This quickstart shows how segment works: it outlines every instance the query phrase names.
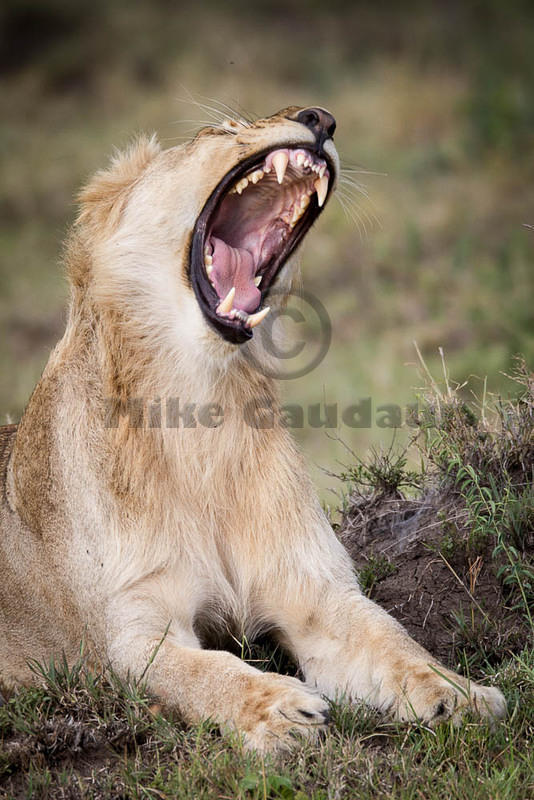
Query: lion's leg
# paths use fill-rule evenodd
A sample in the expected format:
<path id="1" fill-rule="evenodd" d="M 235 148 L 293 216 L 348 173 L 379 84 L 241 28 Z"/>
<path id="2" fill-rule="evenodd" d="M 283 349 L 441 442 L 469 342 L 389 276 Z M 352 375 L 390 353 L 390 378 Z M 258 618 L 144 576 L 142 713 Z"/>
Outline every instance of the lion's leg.
<path id="1" fill-rule="evenodd" d="M 417 718 L 431 724 L 450 717 L 457 717 L 468 706 L 483 716 L 504 717 L 506 707 L 504 698 L 499 690 L 474 684 L 443 667 L 415 642 L 399 624 L 381 608 L 364 596 L 355 583 L 344 588 L 330 584 L 318 587 L 310 583 L 308 590 L 301 584 L 295 599 L 286 601 L 277 618 L 287 645 L 297 657 L 307 681 L 331 698 L 341 695 L 362 700 L 383 711 L 388 711 L 401 720 Z"/>
<path id="2" fill-rule="evenodd" d="M 121 675 L 143 676 L 151 693 L 166 707 L 177 710 L 186 722 L 192 723 L 210 719 L 227 729 L 244 734 L 245 745 L 265 751 L 283 749 L 290 744 L 295 733 L 313 737 L 327 722 L 328 706 L 318 693 L 294 678 L 259 671 L 227 652 L 202 650 L 193 633 L 185 633 L 172 627 L 164 639 L 120 635 L 110 648 L 112 664 Z"/>

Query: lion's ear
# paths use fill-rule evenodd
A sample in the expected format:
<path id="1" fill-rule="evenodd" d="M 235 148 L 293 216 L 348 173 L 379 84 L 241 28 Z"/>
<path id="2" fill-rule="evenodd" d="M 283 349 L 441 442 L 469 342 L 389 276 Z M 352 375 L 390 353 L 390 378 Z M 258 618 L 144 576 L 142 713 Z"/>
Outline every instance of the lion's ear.
<path id="1" fill-rule="evenodd" d="M 127 150 L 117 153 L 112 159 L 109 168 L 98 171 L 78 195 L 80 210 L 76 224 L 86 224 L 109 228 L 115 226 L 125 205 L 130 190 L 149 164 L 161 149 L 155 134 L 150 137 L 144 136 L 137 139 Z"/>

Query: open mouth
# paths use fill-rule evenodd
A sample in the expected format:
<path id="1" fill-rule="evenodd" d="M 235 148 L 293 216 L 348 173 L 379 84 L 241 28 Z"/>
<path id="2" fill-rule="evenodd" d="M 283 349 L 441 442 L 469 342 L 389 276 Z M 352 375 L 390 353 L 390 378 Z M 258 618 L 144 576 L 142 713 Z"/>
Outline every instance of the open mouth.
<path id="1" fill-rule="evenodd" d="M 197 299 L 208 322 L 228 341 L 238 344 L 250 339 L 253 329 L 269 314 L 268 295 L 280 270 L 320 212 L 331 189 L 332 165 L 311 150 L 300 147 L 286 147 L 274 149 L 239 164 L 226 175 L 209 198 L 195 225 L 191 252 L 190 275 Z"/>

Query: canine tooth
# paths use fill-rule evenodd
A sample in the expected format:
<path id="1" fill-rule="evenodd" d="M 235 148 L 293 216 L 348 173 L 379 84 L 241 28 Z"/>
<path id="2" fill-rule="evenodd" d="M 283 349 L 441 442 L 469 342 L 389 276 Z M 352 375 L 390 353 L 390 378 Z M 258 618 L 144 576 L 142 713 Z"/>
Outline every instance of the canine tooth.
<path id="1" fill-rule="evenodd" d="M 221 302 L 217 308 L 217 313 L 227 313 L 231 312 L 235 295 L 235 287 L 232 287 L 226 296 Z"/>
<path id="2" fill-rule="evenodd" d="M 303 153 L 297 153 L 296 158 L 296 162 L 297 166 L 301 166 L 304 164 L 306 157 Z"/>
<path id="3" fill-rule="evenodd" d="M 280 151 L 275 154 L 272 160 L 272 163 L 275 169 L 278 183 L 281 184 L 283 180 L 289 160 L 288 155 L 284 151 Z"/>
<path id="4" fill-rule="evenodd" d="M 260 287 L 258 286 L 260 285 L 262 280 L 262 276 L 261 275 L 254 278 L 254 283 L 256 287 Z"/>
<path id="5" fill-rule="evenodd" d="M 264 171 L 261 169 L 257 169 L 249 176 L 249 180 L 254 184 L 256 184 L 264 175 Z"/>
<path id="6" fill-rule="evenodd" d="M 328 178 L 325 176 L 319 178 L 314 182 L 314 186 L 317 193 L 317 198 L 319 207 L 323 206 L 328 190 Z"/>
<path id="7" fill-rule="evenodd" d="M 256 327 L 259 323 L 263 321 L 270 311 L 270 307 L 267 307 L 262 310 L 248 317 L 247 324 L 250 328 Z"/>

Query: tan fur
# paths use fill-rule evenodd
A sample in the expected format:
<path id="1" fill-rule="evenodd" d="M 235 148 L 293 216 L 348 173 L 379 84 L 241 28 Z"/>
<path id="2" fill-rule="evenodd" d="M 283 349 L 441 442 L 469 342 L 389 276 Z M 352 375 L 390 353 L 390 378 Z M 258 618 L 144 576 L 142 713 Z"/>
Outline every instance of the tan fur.
<path id="1" fill-rule="evenodd" d="M 4 685 L 16 686 L 34 679 L 26 661 L 65 654 L 75 660 L 82 638 L 94 661 L 111 665 L 122 674 L 142 675 L 157 646 L 161 644 L 145 677 L 156 699 L 192 721 L 209 717 L 242 733 L 248 745 L 267 750 L 286 746 L 295 730 L 311 735 L 324 723 L 327 706 L 319 693 L 364 700 L 403 719 L 418 717 L 431 724 L 470 705 L 483 714 L 503 715 L 505 706 L 499 690 L 474 685 L 443 669 L 384 612 L 361 594 L 348 557 L 327 523 L 291 438 L 282 426 L 261 430 L 244 423 L 244 409 L 250 402 L 278 401 L 277 387 L 207 326 L 189 283 L 187 266 L 193 226 L 209 194 L 228 170 L 243 159 L 278 143 L 312 144 L 312 132 L 291 118 L 299 109 L 287 109 L 272 117 L 230 132 L 207 129 L 186 145 L 162 151 L 154 139 L 143 139 L 94 178 L 81 194 L 81 211 L 68 244 L 66 260 L 72 291 L 66 334 L 54 350 L 15 435 L 11 429 L 2 438 L 2 490 L 0 556 L 0 676 Z M 250 637 L 272 628 L 298 660 L 307 682 L 260 672 L 226 652 L 201 648 L 206 631 L 230 629 Z M 217 403 L 224 407 L 224 423 L 218 427 L 175 428 L 150 426 L 147 420 L 135 428 L 131 400 L 138 397 L 147 414 L 152 400 L 171 397 L 195 404 Z M 281 272 L 277 285 L 289 288 L 295 272 L 291 262 Z M 332 142 L 327 142 L 329 156 L 338 163 Z"/>

